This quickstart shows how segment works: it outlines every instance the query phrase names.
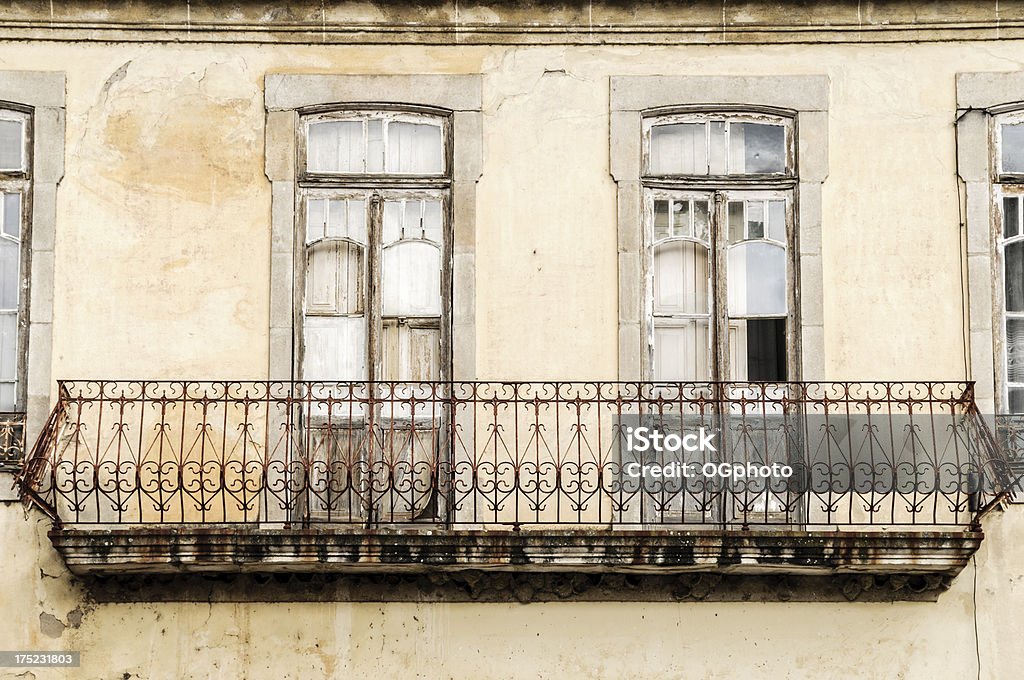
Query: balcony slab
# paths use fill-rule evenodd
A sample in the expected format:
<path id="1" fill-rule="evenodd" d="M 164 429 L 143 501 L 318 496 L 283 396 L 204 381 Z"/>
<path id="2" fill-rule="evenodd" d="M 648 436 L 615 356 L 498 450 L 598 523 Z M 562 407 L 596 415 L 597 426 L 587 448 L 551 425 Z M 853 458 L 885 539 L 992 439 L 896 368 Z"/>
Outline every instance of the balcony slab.
<path id="1" fill-rule="evenodd" d="M 488 572 L 547 574 L 666 576 L 694 574 L 827 576 L 856 575 L 936 577 L 944 581 L 960 572 L 982 541 L 981 531 L 828 531 L 754 530 L 749 531 L 561 529 L 499 530 L 271 528 L 240 525 L 168 525 L 154 526 L 53 528 L 48 535 L 74 574 L 100 576 L 180 574 L 272 574 L 425 575 L 449 573 Z"/>

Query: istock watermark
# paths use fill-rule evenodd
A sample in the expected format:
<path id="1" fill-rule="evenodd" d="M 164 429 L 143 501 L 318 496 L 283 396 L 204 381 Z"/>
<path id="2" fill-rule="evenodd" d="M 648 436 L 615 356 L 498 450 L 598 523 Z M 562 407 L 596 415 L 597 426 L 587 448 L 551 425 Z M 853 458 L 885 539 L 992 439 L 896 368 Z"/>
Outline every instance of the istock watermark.
<path id="1" fill-rule="evenodd" d="M 670 433 L 665 435 L 659 430 L 645 426 L 635 427 L 628 426 L 624 428 L 627 450 L 633 452 L 646 452 L 652 449 L 658 452 L 676 452 L 683 450 L 688 452 L 705 451 L 717 451 L 714 441 L 719 432 L 710 432 L 701 426 L 697 433 L 679 434 Z"/>
<path id="2" fill-rule="evenodd" d="M 623 466 L 623 472 L 626 476 L 634 478 L 666 478 L 670 479 L 703 477 L 708 478 L 788 478 L 792 477 L 794 472 L 791 466 L 778 463 L 768 465 L 706 462 L 702 464 L 673 462 L 663 464 L 655 463 L 642 464 L 636 461 L 630 461 Z"/>
<path id="3" fill-rule="evenodd" d="M 689 423 L 680 418 L 654 418 L 647 416 L 623 416 L 618 421 L 620 436 L 620 475 L 623 480 L 634 480 L 627 486 L 656 484 L 660 490 L 669 490 L 688 485 L 687 480 L 711 479 L 726 480 L 787 480 L 794 476 L 794 468 L 785 462 L 774 462 L 762 459 L 741 461 L 729 460 L 730 455 L 736 447 L 736 441 L 724 441 L 722 430 L 697 423 Z"/>

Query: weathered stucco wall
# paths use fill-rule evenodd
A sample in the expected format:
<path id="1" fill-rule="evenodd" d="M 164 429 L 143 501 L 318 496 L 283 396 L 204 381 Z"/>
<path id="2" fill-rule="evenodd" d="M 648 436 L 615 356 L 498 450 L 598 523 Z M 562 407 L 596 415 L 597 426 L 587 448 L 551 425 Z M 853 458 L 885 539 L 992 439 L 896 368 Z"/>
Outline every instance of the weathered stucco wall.
<path id="1" fill-rule="evenodd" d="M 256 378 L 265 375 L 267 363 L 270 185 L 263 173 L 263 77 L 269 72 L 378 73 L 482 73 L 484 77 L 484 168 L 478 195 L 477 353 L 479 378 L 613 378 L 616 373 L 615 187 L 608 173 L 608 76 L 615 74 L 826 74 L 830 79 L 830 174 L 822 194 L 826 377 L 830 379 L 956 379 L 964 374 L 957 192 L 954 163 L 954 73 L 1014 68 L 1019 43 L 738 47 L 332 47 L 172 45 L 69 45 L 32 43 L 0 45 L 0 67 L 67 71 L 67 170 L 58 195 L 54 377 Z"/>
<path id="2" fill-rule="evenodd" d="M 0 45 L 0 69 L 63 70 L 67 75 L 67 159 L 58 197 L 53 377 L 188 378 L 260 378 L 267 368 L 270 240 L 270 185 L 263 173 L 263 77 L 268 73 L 483 73 L 484 164 L 477 205 L 477 375 L 481 378 L 613 379 L 616 375 L 617 307 L 615 187 L 608 173 L 608 76 L 654 74 L 824 74 L 830 78 L 830 174 L 822 194 L 826 376 L 830 379 L 956 379 L 964 376 L 959 223 L 954 161 L 955 72 L 1020 69 L 1020 42 L 905 45 L 783 45 L 768 47 L 479 47 L 219 45 L 8 43 Z M 45 520 L 12 503 L 0 505 L 0 544 L 8 557 L 0 576 L 0 639 L 6 649 L 83 649 L 87 655 L 81 672 L 34 671 L 22 677 L 112 678 L 488 677 L 783 677 L 974 678 L 979 654 L 983 678 L 1012 678 L 1024 664 L 1018 629 L 1024 622 L 1024 551 L 1017 540 L 1024 518 L 1019 506 L 989 519 L 976 573 L 970 566 L 936 603 L 860 604 L 537 604 L 529 605 L 272 603 L 92 604 L 48 544 Z"/>
<path id="3" fill-rule="evenodd" d="M 6 649 L 83 650 L 81 669 L 0 669 L 0 678 L 143 678 L 147 680 L 265 678 L 576 678 L 794 678 L 961 679 L 979 677 L 988 680 L 1016 677 L 1024 659 L 1018 633 L 1024 622 L 1024 551 L 1016 538 L 1024 527 L 1024 508 L 1016 506 L 986 522 L 987 537 L 976 559 L 934 603 L 723 603 L 373 604 L 313 602 L 238 603 L 218 602 L 97 604 L 67 571 L 45 535 L 48 521 L 16 504 L 0 504 L 0 543 L 9 555 L 0 576 L 3 598 L 0 637 Z"/>

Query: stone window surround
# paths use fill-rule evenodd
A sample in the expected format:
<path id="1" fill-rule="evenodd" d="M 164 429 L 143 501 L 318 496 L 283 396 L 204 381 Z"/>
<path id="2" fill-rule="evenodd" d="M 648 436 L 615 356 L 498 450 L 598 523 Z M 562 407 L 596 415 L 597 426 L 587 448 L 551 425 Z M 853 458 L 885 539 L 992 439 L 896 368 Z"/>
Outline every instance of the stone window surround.
<path id="1" fill-rule="evenodd" d="M 819 380 L 824 378 L 823 295 L 821 245 L 821 187 L 828 174 L 828 118 L 829 78 L 824 75 L 801 76 L 612 76 L 610 86 L 610 170 L 617 187 L 618 201 L 619 340 L 618 375 L 620 380 L 642 380 L 645 374 L 643 299 L 643 223 L 641 169 L 643 111 L 672 106 L 729 107 L 776 108 L 793 112 L 796 141 L 796 173 L 799 181 L 795 190 L 797 237 L 794 247 L 799 257 L 799 270 L 795 274 L 800 332 L 795 350 L 800 373 L 790 380 Z"/>
<path id="2" fill-rule="evenodd" d="M 453 250 L 452 273 L 452 379 L 471 380 L 476 378 L 475 288 L 476 188 L 481 174 L 482 154 L 482 78 L 474 74 L 442 75 L 325 75 L 268 74 L 265 79 L 266 136 L 265 173 L 272 186 L 272 241 L 270 289 L 270 341 L 268 376 L 272 380 L 292 380 L 296 342 L 293 325 L 294 246 L 298 123 L 300 112 L 309 107 L 337 104 L 396 104 L 430 106 L 452 111 L 452 218 Z"/>
<path id="3" fill-rule="evenodd" d="M 24 71 L 0 71 L 0 101 L 32 107 L 31 218 L 27 240 L 30 245 L 30 277 L 27 375 L 21 378 L 25 380 L 26 442 L 29 446 L 41 430 L 50 412 L 52 365 L 52 338 L 57 188 L 64 175 L 66 96 L 64 72 Z"/>
<path id="4" fill-rule="evenodd" d="M 998 113 L 1024 110 L 1024 72 L 994 72 L 989 73 L 957 73 L 956 78 L 956 117 L 957 174 L 965 200 L 961 215 L 966 230 L 967 300 L 969 337 L 967 355 L 969 378 L 975 381 L 975 398 L 981 413 L 1004 413 L 1007 407 L 1002 397 L 1005 378 L 1005 367 L 1002 360 L 1003 333 L 1001 329 L 1003 296 L 997 283 L 1002 264 L 997 245 L 998 233 L 993 186 L 992 116 Z"/>

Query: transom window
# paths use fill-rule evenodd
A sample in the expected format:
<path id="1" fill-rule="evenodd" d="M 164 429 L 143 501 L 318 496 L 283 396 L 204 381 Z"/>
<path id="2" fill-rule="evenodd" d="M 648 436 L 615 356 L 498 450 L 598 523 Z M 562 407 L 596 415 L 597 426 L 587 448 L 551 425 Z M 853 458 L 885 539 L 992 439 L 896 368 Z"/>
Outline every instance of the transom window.
<path id="1" fill-rule="evenodd" d="M 791 373 L 794 296 L 789 248 L 793 231 L 793 177 L 790 159 L 790 119 L 758 115 L 717 116 L 711 112 L 645 118 L 645 152 L 649 172 L 643 177 L 647 251 L 649 364 L 651 379 L 673 381 L 786 381 Z M 748 175 L 776 174 L 751 187 Z"/>
<path id="2" fill-rule="evenodd" d="M 305 158 L 306 172 L 340 175 L 405 175 L 442 176 L 446 174 L 447 166 L 444 139 L 447 126 L 447 119 L 427 115 L 396 111 L 352 111 L 328 113 L 309 117 L 304 120 L 307 143 Z"/>
<path id="3" fill-rule="evenodd" d="M 27 253 L 23 246 L 26 240 L 31 179 L 31 165 L 29 141 L 31 134 L 31 118 L 29 113 L 13 109 L 0 108 L 0 411 L 14 411 L 23 409 L 24 358 L 27 347 L 26 319 L 28 286 L 22 272 L 27 272 Z"/>
<path id="4" fill-rule="evenodd" d="M 450 245 L 449 230 L 448 118 L 444 115 L 361 110 L 314 114 L 304 119 L 306 171 L 300 179 L 303 252 L 301 294 L 301 327 L 300 372 L 303 380 L 344 381 L 378 380 L 395 381 L 425 381 L 445 379 L 449 374 L 447 355 L 448 337 Z"/>
<path id="5" fill-rule="evenodd" d="M 792 171 L 791 128 L 789 119 L 760 115 L 694 114 L 690 113 L 645 119 L 645 174 L 652 177 L 659 176 L 787 175 Z"/>

